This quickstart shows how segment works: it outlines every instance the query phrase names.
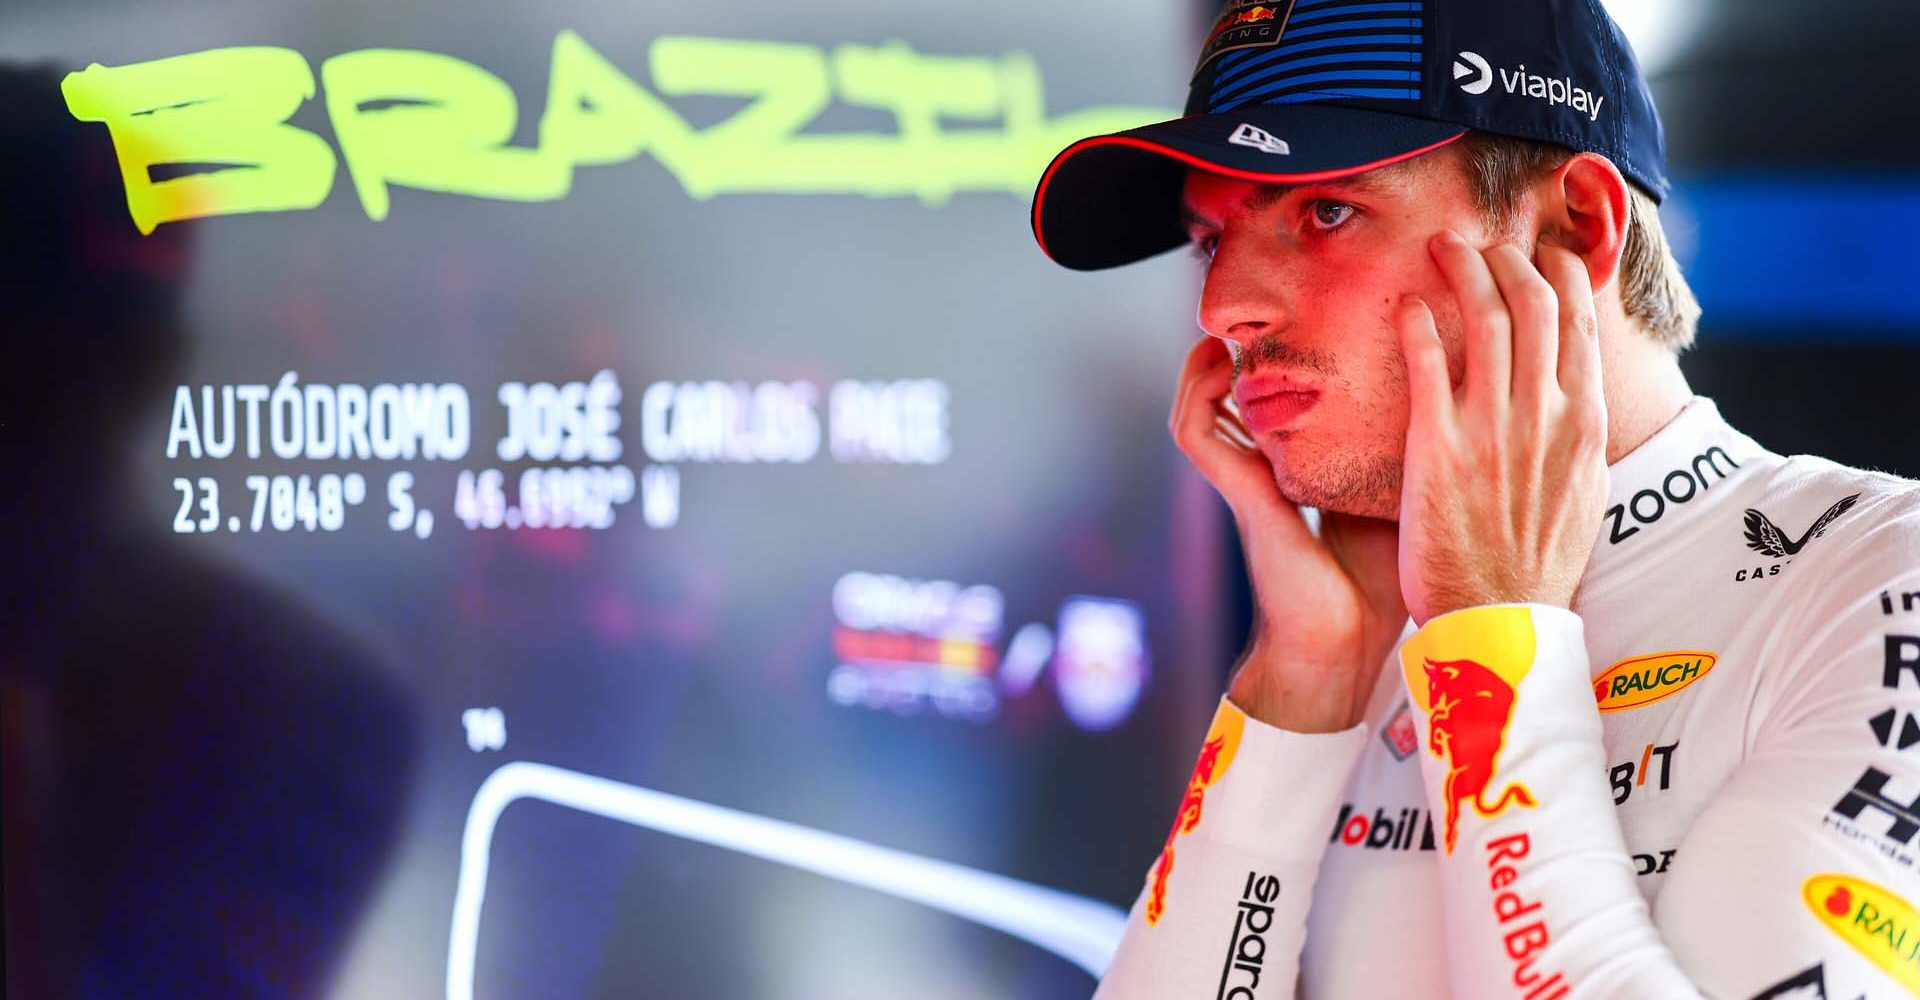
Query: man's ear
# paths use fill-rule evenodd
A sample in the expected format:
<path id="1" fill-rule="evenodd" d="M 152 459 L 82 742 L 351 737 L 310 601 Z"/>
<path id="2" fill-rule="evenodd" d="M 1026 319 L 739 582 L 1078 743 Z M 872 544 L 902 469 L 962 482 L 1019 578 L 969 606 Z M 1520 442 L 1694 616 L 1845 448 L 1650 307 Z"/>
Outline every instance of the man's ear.
<path id="1" fill-rule="evenodd" d="M 1593 153 L 1578 153 L 1551 174 L 1541 195 L 1540 240 L 1572 250 L 1584 259 L 1596 291 L 1616 280 L 1629 226 L 1629 199 L 1626 181 L 1610 161 Z"/>

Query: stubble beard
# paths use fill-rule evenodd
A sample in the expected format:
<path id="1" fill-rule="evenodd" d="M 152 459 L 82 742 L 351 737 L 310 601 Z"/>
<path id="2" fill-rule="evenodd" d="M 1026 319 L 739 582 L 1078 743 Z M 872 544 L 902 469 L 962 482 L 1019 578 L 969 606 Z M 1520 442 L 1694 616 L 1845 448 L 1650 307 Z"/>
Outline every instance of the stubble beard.
<path id="1" fill-rule="evenodd" d="M 1284 497 L 1295 504 L 1312 507 L 1324 511 L 1385 520 L 1398 520 L 1404 465 L 1399 457 L 1357 456 L 1335 452 L 1313 462 L 1288 461 L 1269 455 L 1277 486 Z M 1285 448 L 1285 444 L 1275 444 L 1273 448 Z"/>
<path id="2" fill-rule="evenodd" d="M 1308 450 L 1302 442 L 1288 442 L 1298 432 L 1283 432 L 1263 445 L 1262 451 L 1272 469 L 1278 490 L 1291 502 L 1329 512 L 1387 520 L 1398 520 L 1405 462 L 1400 452 L 1365 454 L 1350 446 Z M 1301 368 L 1320 375 L 1333 391 L 1351 395 L 1354 387 L 1342 377 L 1337 359 L 1325 353 L 1303 350 L 1276 337 L 1257 340 L 1243 353 L 1234 354 L 1234 380 L 1245 370 L 1278 364 Z M 1388 389 L 1406 395 L 1406 376 L 1404 367 L 1390 367 Z"/>

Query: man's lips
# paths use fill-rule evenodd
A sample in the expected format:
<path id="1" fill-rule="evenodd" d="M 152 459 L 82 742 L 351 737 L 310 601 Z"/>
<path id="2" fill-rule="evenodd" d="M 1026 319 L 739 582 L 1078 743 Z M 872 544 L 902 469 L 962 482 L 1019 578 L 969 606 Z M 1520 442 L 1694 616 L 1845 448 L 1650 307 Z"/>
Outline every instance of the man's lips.
<path id="1" fill-rule="evenodd" d="M 1320 394 L 1318 390 L 1283 376 L 1249 376 L 1241 379 L 1235 386 L 1234 394 L 1244 422 L 1256 436 L 1284 429 L 1317 404 Z"/>

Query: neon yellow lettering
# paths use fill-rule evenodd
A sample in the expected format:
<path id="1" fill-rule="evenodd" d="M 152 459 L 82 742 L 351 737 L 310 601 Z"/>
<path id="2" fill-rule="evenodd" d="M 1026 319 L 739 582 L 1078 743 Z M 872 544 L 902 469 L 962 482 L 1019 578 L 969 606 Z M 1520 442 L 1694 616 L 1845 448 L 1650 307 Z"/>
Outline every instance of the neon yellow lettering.
<path id="1" fill-rule="evenodd" d="M 1002 191 L 1025 196 L 1054 152 L 1084 135 L 1123 130 L 1170 114 L 1148 107 L 1098 107 L 1048 119 L 1039 70 L 1023 52 L 992 58 L 921 55 L 902 42 L 822 50 L 792 43 L 671 36 L 654 40 L 649 55 L 653 88 L 666 96 L 706 95 L 749 98 L 749 105 L 715 125 L 699 130 L 569 29 L 553 40 L 547 102 L 534 149 L 510 145 L 518 113 L 514 91 L 498 77 L 461 59 L 422 50 L 368 49 L 335 55 L 319 67 L 326 107 L 362 208 L 375 221 L 388 217 L 392 186 L 518 201 L 556 200 L 569 193 L 574 166 L 618 163 L 648 152 L 697 200 L 735 192 L 850 193 L 876 197 L 911 195 L 937 206 L 961 190 Z M 297 51 L 275 48 L 232 48 L 112 68 L 94 65 L 62 82 L 75 118 L 106 123 L 115 140 L 132 217 L 143 233 L 163 222 L 218 214 L 312 208 L 324 200 L 332 185 L 337 159 L 324 139 L 284 123 L 315 90 L 314 74 Z M 836 90 L 845 103 L 889 111 L 898 131 L 803 133 L 832 104 Z M 154 182 L 150 168 L 168 165 L 201 167 L 198 173 Z M 944 127 L 951 120 L 982 122 L 978 127 Z"/>
<path id="2" fill-rule="evenodd" d="M 655 149 L 655 155 L 674 172 L 690 196 L 703 200 L 720 193 L 747 191 L 805 192 L 844 189 L 859 161 L 843 136 L 815 136 L 799 142 L 790 138 L 829 106 L 832 99 L 825 59 L 818 49 L 798 44 L 665 35 L 652 43 L 649 56 L 655 88 L 669 96 L 700 94 L 758 98 L 732 116 L 697 133 L 683 151 Z"/>
<path id="3" fill-rule="evenodd" d="M 64 77 L 61 88 L 71 114 L 80 121 L 105 123 L 113 140 L 133 221 L 141 233 L 150 234 L 161 223 L 215 215 L 307 209 L 322 203 L 331 188 L 337 161 L 322 138 L 284 123 L 315 90 L 312 72 L 299 52 L 282 48 L 236 46 L 115 67 L 94 64 Z M 155 182 L 152 167 L 189 164 L 219 167 Z M 33 155 L 29 150 L 8 155 Z"/>
<path id="4" fill-rule="evenodd" d="M 847 103 L 891 111 L 898 124 L 899 140 L 867 163 L 881 185 L 901 187 L 884 193 L 913 193 L 928 205 L 944 204 L 958 187 L 999 186 L 1003 172 L 1005 137 L 999 130 L 978 130 L 944 135 L 939 122 L 942 117 L 988 121 L 999 116 L 1001 104 L 996 68 L 991 59 L 919 55 L 899 41 L 877 48 L 854 45 L 839 45 L 832 54 L 839 94 Z"/>
<path id="5" fill-rule="evenodd" d="M 517 122 L 515 94 L 505 82 L 483 69 L 451 56 L 415 50 L 369 49 L 336 55 L 321 65 L 321 77 L 336 135 L 367 216 L 377 222 L 389 215 L 389 184 L 441 192 L 523 201 L 545 201 L 563 197 L 569 185 L 571 165 L 540 150 L 507 146 Z"/>
<path id="6" fill-rule="evenodd" d="M 679 115 L 621 71 L 571 29 L 561 31 L 554 41 L 547 106 L 540 121 L 540 146 L 552 155 L 575 165 L 616 163 L 636 157 L 651 141 L 655 155 L 677 178 L 687 171 L 681 158 L 694 132 Z"/>

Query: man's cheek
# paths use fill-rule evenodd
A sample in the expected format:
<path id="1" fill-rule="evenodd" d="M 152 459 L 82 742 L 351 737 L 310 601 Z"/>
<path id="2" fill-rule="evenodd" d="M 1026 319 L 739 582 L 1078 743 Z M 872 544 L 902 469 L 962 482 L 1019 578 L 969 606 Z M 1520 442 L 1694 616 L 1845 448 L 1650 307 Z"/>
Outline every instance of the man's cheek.
<path id="1" fill-rule="evenodd" d="M 1430 310 L 1434 312 L 1436 330 L 1447 359 L 1450 383 L 1457 390 L 1465 378 L 1466 360 L 1464 326 L 1459 311 L 1449 295 L 1443 300 L 1437 301 L 1432 296 L 1426 299 Z"/>
<path id="2" fill-rule="evenodd" d="M 1398 368 L 1404 381 L 1404 359 L 1400 348 L 1397 313 L 1399 302 L 1403 294 L 1413 294 L 1420 297 L 1434 317 L 1436 331 L 1447 359 L 1450 383 L 1457 390 L 1465 376 L 1465 349 L 1464 326 L 1451 292 L 1442 284 L 1430 287 L 1420 287 L 1391 294 L 1383 300 L 1381 310 L 1381 325 L 1389 333 L 1390 350 L 1400 363 Z"/>

